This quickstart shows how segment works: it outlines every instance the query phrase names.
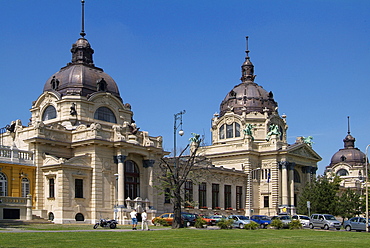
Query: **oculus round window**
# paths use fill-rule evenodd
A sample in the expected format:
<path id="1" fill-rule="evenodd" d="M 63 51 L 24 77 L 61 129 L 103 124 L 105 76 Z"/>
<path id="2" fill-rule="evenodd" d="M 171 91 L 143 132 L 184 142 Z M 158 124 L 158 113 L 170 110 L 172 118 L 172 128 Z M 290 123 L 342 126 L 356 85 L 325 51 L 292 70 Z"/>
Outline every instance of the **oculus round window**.
<path id="1" fill-rule="evenodd" d="M 42 117 L 42 120 L 45 121 L 56 118 L 57 114 L 56 116 L 56 110 L 54 106 L 50 105 L 44 110 Z"/>
<path id="2" fill-rule="evenodd" d="M 105 107 L 101 107 L 97 109 L 94 115 L 94 118 L 99 120 L 114 123 L 116 123 L 116 118 L 114 114 L 109 108 Z"/>

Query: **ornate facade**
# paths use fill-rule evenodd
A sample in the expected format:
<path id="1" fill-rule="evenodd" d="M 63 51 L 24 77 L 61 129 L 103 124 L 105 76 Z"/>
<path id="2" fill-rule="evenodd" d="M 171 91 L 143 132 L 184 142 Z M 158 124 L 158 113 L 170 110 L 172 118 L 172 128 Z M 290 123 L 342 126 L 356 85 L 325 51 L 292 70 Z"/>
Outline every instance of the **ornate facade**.
<path id="1" fill-rule="evenodd" d="M 51 220 L 57 223 L 73 223 L 77 221 L 84 221 L 91 224 L 101 217 L 113 217 L 113 207 L 117 215 L 123 220 L 128 210 L 124 206 L 147 208 L 149 216 L 155 214 L 155 210 L 149 210 L 153 203 L 152 170 L 154 161 L 162 157 L 165 153 L 162 148 L 162 137 L 150 137 L 148 132 L 139 130 L 134 121 L 130 104 L 122 102 L 118 88 L 114 80 L 100 68 L 94 66 L 92 55 L 94 51 L 86 39 L 82 36 L 72 47 L 72 61 L 49 78 L 45 83 L 43 93 L 32 103 L 30 123 L 25 127 L 17 120 L 1 137 L 3 147 L 11 147 L 18 150 L 31 152 L 34 169 L 34 173 L 29 172 L 29 179 L 33 190 L 29 192 L 34 200 L 32 215 Z M 12 169 L 8 170 L 8 166 L 1 164 L 1 173 L 8 177 L 8 189 L 16 167 L 12 164 Z M 8 197 L 12 194 L 2 194 Z"/>
<path id="2" fill-rule="evenodd" d="M 237 170 L 244 174 L 245 182 L 244 188 L 246 215 L 257 214 L 275 215 L 281 212 L 294 213 L 298 197 L 306 183 L 316 176 L 317 162 L 322 159 L 311 147 L 311 138 L 298 137 L 296 143 L 291 145 L 287 143 L 287 131 L 288 127 L 285 115 L 279 116 L 277 104 L 274 99 L 272 92 L 268 92 L 255 82 L 254 66 L 250 60 L 249 53 L 247 49 L 245 61 L 242 65 L 242 73 L 241 82 L 230 91 L 220 105 L 220 114 L 215 114 L 212 120 L 212 145 L 200 149 L 201 154 L 209 158 L 216 167 L 222 167 Z"/>
<path id="3" fill-rule="evenodd" d="M 366 174 L 365 163 L 366 155 L 357 148 L 355 146 L 355 138 L 350 134 L 350 130 L 348 130 L 347 136 L 343 139 L 344 147 L 334 154 L 331 159 L 331 163 L 326 167 L 325 172 L 326 177 L 340 176 L 341 180 L 340 184 L 341 188 L 350 188 L 360 193 L 361 193 L 365 179 Z"/>

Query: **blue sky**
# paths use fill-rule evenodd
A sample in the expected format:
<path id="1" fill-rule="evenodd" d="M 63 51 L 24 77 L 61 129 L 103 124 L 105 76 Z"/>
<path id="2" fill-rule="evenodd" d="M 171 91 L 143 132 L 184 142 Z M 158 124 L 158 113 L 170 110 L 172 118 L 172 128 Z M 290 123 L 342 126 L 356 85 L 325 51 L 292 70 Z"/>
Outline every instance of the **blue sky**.
<path id="1" fill-rule="evenodd" d="M 319 164 L 318 174 L 322 174 L 333 154 L 343 147 L 343 139 L 347 133 L 347 116 L 351 116 L 351 133 L 356 139 L 356 146 L 364 152 L 366 145 L 370 143 L 369 87 L 370 45 L 370 0 L 310 0 L 291 1 L 261 0 L 230 0 L 226 1 L 194 0 L 181 1 L 167 0 L 152 0 L 130 1 L 111 0 L 99 1 L 86 0 L 85 29 L 87 38 L 95 51 L 94 63 L 114 78 L 119 87 L 123 101 L 131 104 L 137 126 L 154 136 L 163 135 L 165 149 L 171 151 L 173 147 L 173 124 L 174 114 L 185 109 L 186 113 L 183 117 L 184 136 L 177 138 L 179 148 L 184 147 L 193 132 L 205 135 L 205 143 L 210 144 L 211 118 L 228 92 L 238 84 L 245 55 L 245 36 L 249 36 L 249 47 L 251 60 L 255 66 L 256 82 L 272 93 L 279 106 L 279 113 L 287 115 L 289 143 L 294 143 L 297 136 L 314 136 L 314 150 L 324 159 Z M 0 104 L 3 110 L 0 119 L 1 128 L 15 119 L 21 119 L 24 125 L 29 121 L 31 104 L 42 92 L 44 84 L 48 78 L 71 60 L 70 46 L 78 39 L 81 28 L 80 0 L 46 1 L 15 0 L 11 1 L 0 0 L 1 11 L 0 20 L 0 67 L 1 83 Z"/>

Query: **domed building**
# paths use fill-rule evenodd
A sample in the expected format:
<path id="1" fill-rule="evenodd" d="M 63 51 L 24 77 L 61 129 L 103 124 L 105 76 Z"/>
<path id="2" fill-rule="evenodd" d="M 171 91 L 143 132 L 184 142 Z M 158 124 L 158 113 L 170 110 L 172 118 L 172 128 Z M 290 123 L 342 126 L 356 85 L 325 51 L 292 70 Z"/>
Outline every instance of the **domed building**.
<path id="1" fill-rule="evenodd" d="M 342 179 L 340 183 L 341 187 L 346 188 L 350 188 L 359 192 L 360 193 L 362 187 L 362 183 L 366 174 L 365 167 L 366 155 L 357 148 L 355 146 L 355 139 L 350 133 L 349 127 L 346 137 L 343 140 L 344 144 L 344 148 L 340 149 L 332 156 L 330 164 L 325 168 L 325 174 L 327 177 L 338 176 Z"/>
<path id="2" fill-rule="evenodd" d="M 311 137 L 298 137 L 295 144 L 287 144 L 287 131 L 288 127 L 285 115 L 279 116 L 278 111 L 278 105 L 274 98 L 273 93 L 267 91 L 261 86 L 255 82 L 254 66 L 250 59 L 247 48 L 245 60 L 241 67 L 242 74 L 241 83 L 237 85 L 229 92 L 221 103 L 219 114 L 215 114 L 212 120 L 212 145 L 204 147 L 199 152 L 209 158 L 214 166 L 238 171 L 244 175 L 243 190 L 242 194 L 246 197 L 241 201 L 224 202 L 234 209 L 244 209 L 246 215 L 258 214 L 273 215 L 283 212 L 293 214 L 297 205 L 298 197 L 306 183 L 316 176 L 317 164 L 322 158 L 312 149 Z M 232 195 L 236 195 L 237 188 L 231 190 Z"/>
<path id="3" fill-rule="evenodd" d="M 93 50 L 85 37 L 85 33 L 81 31 L 81 37 L 71 47 L 72 58 L 71 62 L 54 74 L 45 82 L 42 94 L 32 103 L 30 123 L 25 127 L 18 119 L 1 135 L 1 145 L 12 150 L 29 152 L 30 167 L 28 177 L 32 190 L 28 191 L 32 196 L 32 218 L 38 217 L 51 220 L 57 223 L 74 223 L 78 222 L 93 223 L 102 217 L 117 218 L 122 225 L 133 207 L 140 211 L 147 209 L 149 219 L 157 213 L 150 206 L 157 205 L 157 194 L 153 186 L 153 164 L 167 153 L 162 150 L 162 137 L 150 137 L 147 131 L 142 131 L 136 126 L 130 104 L 123 102 L 116 83 L 112 78 L 100 68 L 96 67 L 93 62 Z M 11 183 L 13 164 L 3 168 L 9 168 L 9 172 L 5 169 L 0 172 L 1 189 L 17 187 Z M 13 196 L 10 194 L 2 194 L 4 198 Z M 18 207 L 10 204 L 9 208 L 15 209 Z M 25 214 L 17 217 L 22 218 Z"/>

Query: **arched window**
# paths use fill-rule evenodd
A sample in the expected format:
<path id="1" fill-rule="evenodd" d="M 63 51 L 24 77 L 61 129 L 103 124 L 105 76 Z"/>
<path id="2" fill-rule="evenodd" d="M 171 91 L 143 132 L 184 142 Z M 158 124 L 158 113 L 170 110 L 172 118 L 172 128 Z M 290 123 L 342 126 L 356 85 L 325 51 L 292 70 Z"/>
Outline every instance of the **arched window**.
<path id="1" fill-rule="evenodd" d="M 219 129 L 219 138 L 221 139 L 225 139 L 226 136 L 226 139 L 231 138 L 240 137 L 240 124 L 235 122 L 236 123 L 228 124 L 223 124 Z"/>
<path id="2" fill-rule="evenodd" d="M 109 108 L 105 107 L 101 107 L 97 109 L 94 115 L 94 118 L 99 120 L 114 123 L 116 123 L 116 118 L 114 114 Z"/>
<path id="3" fill-rule="evenodd" d="M 78 221 L 84 221 L 84 215 L 81 213 L 77 213 L 75 217 L 75 220 Z"/>
<path id="4" fill-rule="evenodd" d="M 28 194 L 30 194 L 30 184 L 28 178 L 22 178 L 21 187 L 21 197 L 27 197 Z"/>
<path id="5" fill-rule="evenodd" d="M 45 121 L 56 118 L 56 116 L 57 116 L 55 107 L 51 105 L 49 105 L 44 111 L 42 116 L 42 120 Z"/>
<path id="6" fill-rule="evenodd" d="M 125 170 L 125 198 L 130 197 L 130 199 L 134 199 L 139 196 L 140 196 L 140 175 L 139 170 L 137 165 L 134 161 L 130 160 L 126 160 L 124 164 Z"/>
<path id="7" fill-rule="evenodd" d="M 300 175 L 299 175 L 298 171 L 294 169 L 294 182 L 297 183 L 301 183 Z"/>
<path id="8" fill-rule="evenodd" d="M 7 196 L 7 179 L 5 174 L 1 172 L 0 173 L 0 196 Z"/>
<path id="9" fill-rule="evenodd" d="M 348 171 L 345 169 L 341 169 L 337 172 L 337 176 L 348 176 Z"/>
<path id="10" fill-rule="evenodd" d="M 54 214 L 51 212 L 49 212 L 48 216 L 48 220 L 53 221 L 54 219 Z"/>

